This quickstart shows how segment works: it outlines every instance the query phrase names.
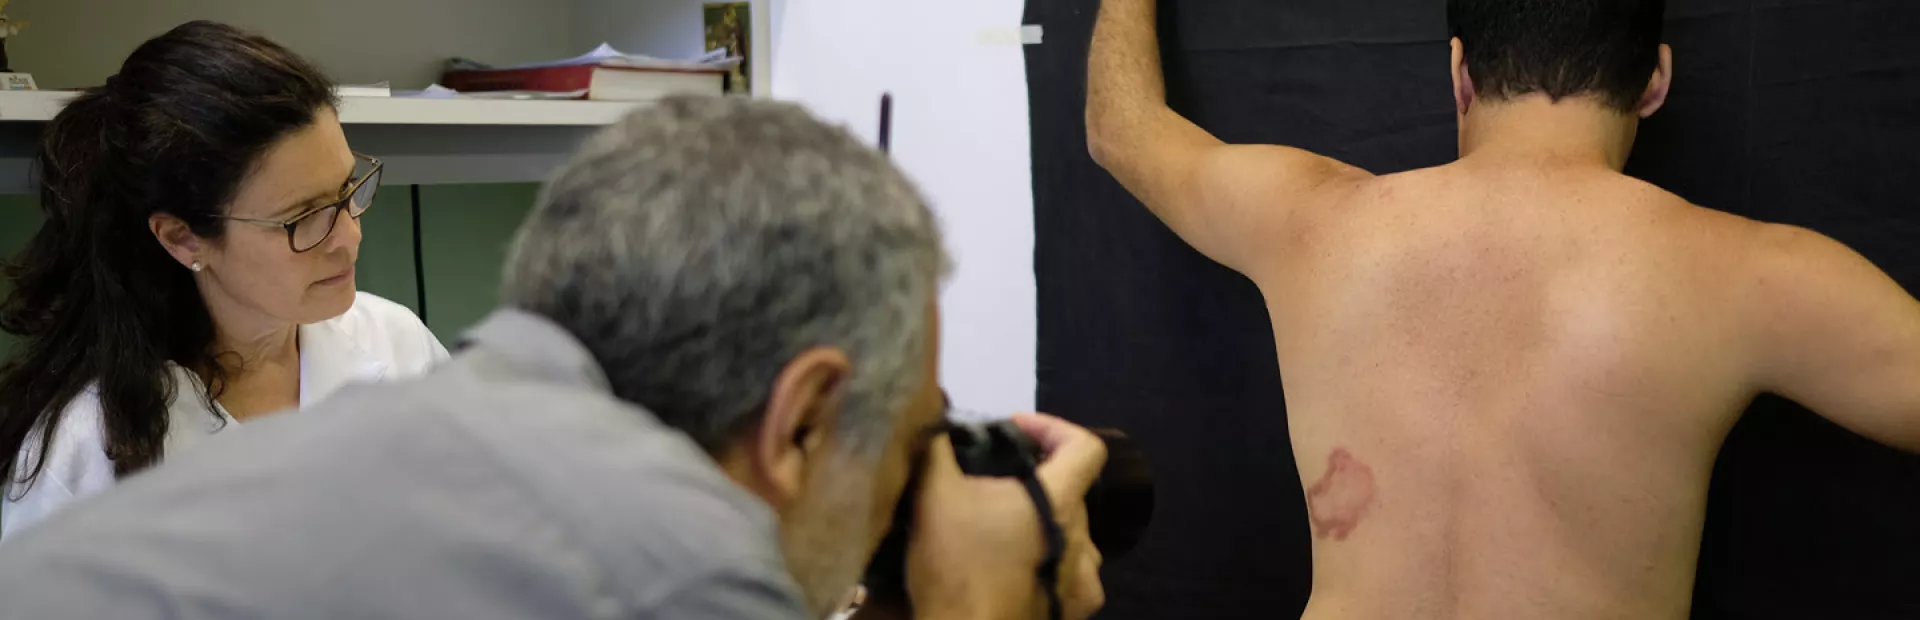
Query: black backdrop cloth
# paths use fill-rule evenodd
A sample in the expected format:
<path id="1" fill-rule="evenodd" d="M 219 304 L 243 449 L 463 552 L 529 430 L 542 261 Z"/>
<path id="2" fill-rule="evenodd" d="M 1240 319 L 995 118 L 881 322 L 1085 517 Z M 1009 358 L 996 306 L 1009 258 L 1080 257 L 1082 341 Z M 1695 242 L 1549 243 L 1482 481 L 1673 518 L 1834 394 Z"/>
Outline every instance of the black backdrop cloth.
<path id="1" fill-rule="evenodd" d="M 1038 405 L 1082 423 L 1118 426 L 1142 441 L 1160 476 L 1157 522 L 1135 554 L 1109 564 L 1105 618 L 1262 619 L 1297 617 L 1310 589 L 1309 529 L 1287 436 L 1281 384 L 1263 300 L 1251 283 L 1188 249 L 1086 155 L 1083 115 L 1085 55 L 1099 0 L 1028 0 L 1026 23 L 1044 25 L 1047 42 L 1027 48 L 1032 122 L 1039 322 Z M 1628 171 L 1704 206 L 1820 230 L 1859 250 L 1914 292 L 1920 287 L 1920 0 L 1670 0 L 1667 39 L 1676 49 L 1676 80 L 1669 106 L 1644 126 Z M 1285 144 L 1316 150 L 1380 174 L 1439 164 L 1455 156 L 1443 0 L 1162 0 L 1162 36 L 1172 106 L 1228 142 Z M 1920 458 L 1877 446 L 1775 397 L 1762 399 L 1744 417 L 1721 452 L 1712 487 L 1694 604 L 1696 618 L 1920 618 Z"/>

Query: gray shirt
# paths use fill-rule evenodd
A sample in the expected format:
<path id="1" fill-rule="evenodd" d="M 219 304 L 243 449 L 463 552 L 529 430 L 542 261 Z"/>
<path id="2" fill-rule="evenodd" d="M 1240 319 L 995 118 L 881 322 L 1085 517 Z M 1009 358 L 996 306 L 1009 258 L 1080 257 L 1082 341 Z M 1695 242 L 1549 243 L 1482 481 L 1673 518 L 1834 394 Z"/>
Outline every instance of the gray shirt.
<path id="1" fill-rule="evenodd" d="M 347 388 L 310 410 L 249 423 L 247 433 L 212 439 L 207 446 L 165 463 L 0 545 L 0 619 L 541 618 L 803 618 L 807 615 L 778 550 L 776 521 L 767 507 L 726 478 L 707 454 L 644 410 L 611 395 L 604 374 L 577 340 L 547 321 L 525 313 L 503 310 L 472 334 L 471 347 L 422 380 Z"/>

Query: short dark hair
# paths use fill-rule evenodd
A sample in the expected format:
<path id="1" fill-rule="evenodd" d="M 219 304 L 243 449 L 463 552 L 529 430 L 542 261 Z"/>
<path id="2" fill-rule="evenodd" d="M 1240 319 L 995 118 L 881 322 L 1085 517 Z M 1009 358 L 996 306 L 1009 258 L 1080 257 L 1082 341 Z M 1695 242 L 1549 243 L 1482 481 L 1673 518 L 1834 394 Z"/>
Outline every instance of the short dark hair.
<path id="1" fill-rule="evenodd" d="M 1596 95 L 1610 107 L 1634 111 L 1658 62 L 1666 0 L 1448 0 L 1448 16 L 1451 33 L 1462 41 L 1464 57 L 1478 95 L 1498 100 L 1543 92 L 1555 101 L 1575 95 Z"/>

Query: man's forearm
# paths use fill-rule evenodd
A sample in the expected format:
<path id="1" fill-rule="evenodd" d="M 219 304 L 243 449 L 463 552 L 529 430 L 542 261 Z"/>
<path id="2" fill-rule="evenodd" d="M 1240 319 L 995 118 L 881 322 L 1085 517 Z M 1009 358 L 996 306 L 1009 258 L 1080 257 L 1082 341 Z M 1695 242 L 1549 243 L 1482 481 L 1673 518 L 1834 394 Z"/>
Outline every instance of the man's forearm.
<path id="1" fill-rule="evenodd" d="M 1089 149 L 1094 158 L 1146 205 L 1181 232 L 1180 215 L 1174 213 L 1193 167 L 1208 149 L 1222 145 L 1219 140 L 1168 108 L 1157 35 L 1155 0 L 1104 0 L 1098 19 L 1089 55 L 1087 122 Z"/>
<path id="2" fill-rule="evenodd" d="M 1280 229 L 1294 206 L 1321 203 L 1328 196 L 1351 185 L 1327 183 L 1337 178 L 1362 178 L 1365 172 L 1298 149 L 1259 145 L 1230 146 L 1168 107 L 1158 38 L 1156 0 L 1103 0 L 1089 53 L 1086 119 L 1089 151 L 1095 160 L 1177 235 L 1210 258 L 1244 273 L 1266 267 L 1261 250 L 1271 239 L 1266 233 Z"/>
<path id="3" fill-rule="evenodd" d="M 1139 133 L 1155 114 L 1170 113 L 1165 104 L 1165 88 L 1156 30 L 1156 0 L 1102 0 L 1089 55 L 1088 76 L 1087 122 L 1090 146 L 1097 158 L 1107 148 L 1126 148 L 1116 142 L 1123 138 Z"/>

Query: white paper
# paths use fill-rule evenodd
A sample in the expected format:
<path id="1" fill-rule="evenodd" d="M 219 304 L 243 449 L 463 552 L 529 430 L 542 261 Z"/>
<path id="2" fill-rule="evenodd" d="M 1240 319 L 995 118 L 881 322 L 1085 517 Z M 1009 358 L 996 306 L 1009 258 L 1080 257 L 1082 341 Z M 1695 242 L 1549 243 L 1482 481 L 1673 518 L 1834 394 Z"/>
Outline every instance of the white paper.
<path id="1" fill-rule="evenodd" d="M 462 97 L 459 92 L 436 83 L 429 86 L 424 90 L 418 91 L 398 91 L 392 94 L 397 98 L 417 98 L 440 99 L 449 99 Z"/>
<path id="2" fill-rule="evenodd" d="M 681 60 L 665 59 L 622 52 L 603 42 L 593 50 L 580 56 L 559 60 L 503 66 L 494 66 L 464 58 L 452 58 L 448 64 L 448 70 L 513 70 L 592 65 L 632 68 L 687 70 L 728 70 L 739 64 L 742 59 L 712 52 L 691 59 Z"/>
<path id="3" fill-rule="evenodd" d="M 1044 30 L 1042 26 L 1036 25 L 1028 25 L 1015 28 L 996 28 L 984 30 L 979 34 L 979 43 L 983 45 L 1038 45 L 1044 42 Z"/>
<path id="4" fill-rule="evenodd" d="M 585 98 L 589 91 L 585 89 L 573 91 L 541 91 L 519 90 L 497 91 L 483 91 L 460 93 L 461 97 L 480 99 L 509 100 L 573 100 Z"/>
<path id="5" fill-rule="evenodd" d="M 464 93 L 434 83 L 422 91 L 397 91 L 392 96 L 398 98 L 451 99 L 463 98 L 468 99 L 513 100 L 571 100 L 584 98 L 589 93 L 585 89 L 573 91 L 535 91 L 521 90 L 499 91 L 484 91 Z"/>
<path id="6" fill-rule="evenodd" d="M 996 415 L 1032 409 L 1036 391 L 1037 305 L 1032 261 L 1034 245 L 1029 117 L 1023 47 L 979 45 L 980 32 L 1021 30 L 1022 0 L 788 0 L 779 34 L 773 88 L 775 97 L 800 102 L 828 120 L 845 124 L 871 144 L 877 140 L 880 96 L 886 91 L 894 94 L 893 156 L 928 196 L 939 218 L 956 266 L 942 293 L 942 382 L 958 406 Z"/>

